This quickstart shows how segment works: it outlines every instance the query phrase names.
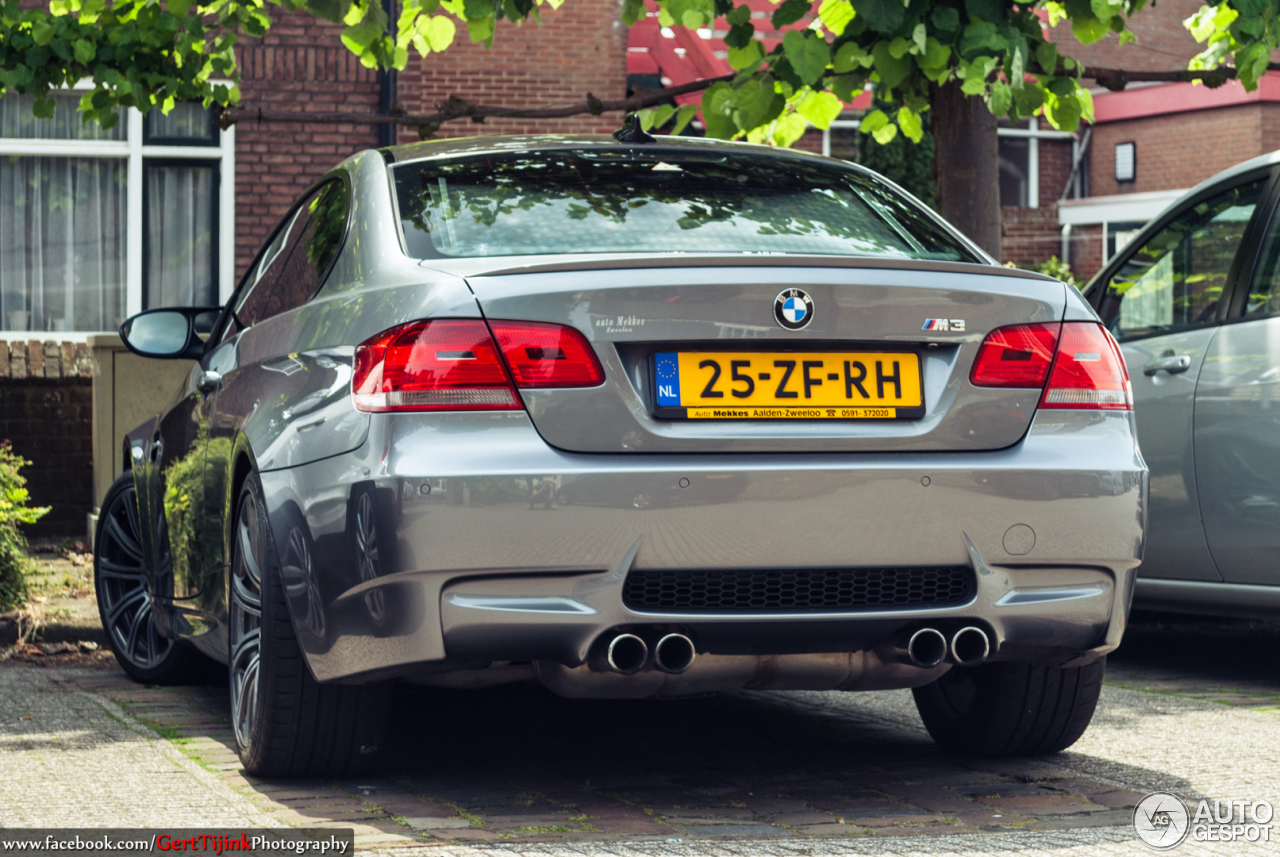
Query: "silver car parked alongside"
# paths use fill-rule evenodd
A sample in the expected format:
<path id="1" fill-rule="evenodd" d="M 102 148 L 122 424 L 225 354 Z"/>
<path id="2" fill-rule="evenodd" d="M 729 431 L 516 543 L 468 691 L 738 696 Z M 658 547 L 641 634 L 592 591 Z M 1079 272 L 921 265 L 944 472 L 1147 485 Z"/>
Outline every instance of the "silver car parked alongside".
<path id="1" fill-rule="evenodd" d="M 1280 187 L 1280 152 L 1244 162 L 1197 186 L 1144 228 L 1086 287 L 1084 292 L 1118 340 L 1132 375 L 1138 433 L 1152 476 L 1147 558 L 1137 584 L 1135 603 L 1145 608 L 1240 616 L 1274 616 L 1280 612 L 1280 373 Z"/>
<path id="2" fill-rule="evenodd" d="M 229 665 L 235 738 L 248 771 L 279 776 L 359 771 L 383 754 L 389 680 L 462 688 L 533 680 L 566 697 L 642 698 L 748 688 L 855 690 L 912 688 L 929 732 L 949 751 L 986 755 L 1053 752 L 1076 741 L 1093 715 L 1107 653 L 1119 645 L 1143 548 L 1147 474 L 1135 441 L 1129 384 L 1117 347 L 1084 299 L 1057 280 L 1001 267 L 896 186 L 859 167 L 797 152 L 702 140 L 533 137 L 432 142 L 358 154 L 328 173 L 281 222 L 224 309 L 153 310 L 126 321 L 121 334 L 139 354 L 197 360 L 187 384 L 163 411 L 128 435 L 124 473 L 105 500 L 95 552 L 102 615 L 121 665 L 139 680 L 177 681 L 197 651 Z"/>

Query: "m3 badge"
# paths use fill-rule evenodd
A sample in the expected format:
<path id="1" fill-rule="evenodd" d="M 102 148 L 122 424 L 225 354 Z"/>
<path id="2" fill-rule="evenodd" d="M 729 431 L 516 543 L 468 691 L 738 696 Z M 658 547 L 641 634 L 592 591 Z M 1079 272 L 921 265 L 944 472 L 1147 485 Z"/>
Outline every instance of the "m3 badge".
<path id="1" fill-rule="evenodd" d="M 953 332 L 961 332 L 965 331 L 965 319 L 940 319 L 931 318 L 925 320 L 921 329 L 926 331 Z"/>

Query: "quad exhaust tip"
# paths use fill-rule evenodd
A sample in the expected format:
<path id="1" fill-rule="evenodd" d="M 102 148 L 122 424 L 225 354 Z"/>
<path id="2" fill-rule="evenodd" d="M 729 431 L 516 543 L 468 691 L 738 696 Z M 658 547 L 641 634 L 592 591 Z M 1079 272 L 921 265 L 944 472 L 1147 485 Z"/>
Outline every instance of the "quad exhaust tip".
<path id="1" fill-rule="evenodd" d="M 912 664 L 924 668 L 932 668 L 937 666 L 946 658 L 948 651 L 948 643 L 945 636 L 935 628 L 922 628 L 912 634 L 907 644 L 907 652 Z"/>
<path id="2" fill-rule="evenodd" d="M 984 661 L 990 652 L 990 643 L 986 634 L 980 627 L 968 626 L 959 630 L 953 635 L 950 646 L 952 658 L 957 665 L 964 667 L 976 666 Z"/>
<path id="3" fill-rule="evenodd" d="M 648 647 L 642 638 L 632 634 L 619 634 L 610 641 L 606 653 L 606 662 L 611 670 L 622 675 L 632 675 L 640 671 L 648 660 Z"/>
<path id="4" fill-rule="evenodd" d="M 655 665 L 660 671 L 670 674 L 679 674 L 688 670 L 695 658 L 696 654 L 694 646 L 690 638 L 682 634 L 672 633 L 661 638 L 656 644 L 654 650 L 654 657 Z"/>

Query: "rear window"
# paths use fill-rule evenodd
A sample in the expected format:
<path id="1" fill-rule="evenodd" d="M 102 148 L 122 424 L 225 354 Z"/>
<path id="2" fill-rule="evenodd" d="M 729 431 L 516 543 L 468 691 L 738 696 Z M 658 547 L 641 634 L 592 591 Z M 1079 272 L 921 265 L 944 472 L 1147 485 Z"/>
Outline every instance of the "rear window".
<path id="1" fill-rule="evenodd" d="M 642 152 L 583 149 L 483 156 L 407 163 L 393 168 L 406 249 L 412 257 L 428 258 L 635 252 L 762 253 L 891 257 L 973 262 L 980 261 L 917 206 L 876 181 L 836 165 L 783 157 L 647 148 Z"/>

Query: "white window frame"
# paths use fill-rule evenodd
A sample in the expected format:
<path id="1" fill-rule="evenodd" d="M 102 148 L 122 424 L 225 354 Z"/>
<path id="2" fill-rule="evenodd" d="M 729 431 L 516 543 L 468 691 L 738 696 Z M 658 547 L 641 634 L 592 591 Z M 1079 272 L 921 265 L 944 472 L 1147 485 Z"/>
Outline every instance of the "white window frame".
<path id="1" fill-rule="evenodd" d="M 1040 130 L 1038 117 L 1030 117 L 1028 129 L 1000 127 L 997 131 L 998 137 L 1028 139 L 1028 171 L 1027 208 L 1040 208 L 1039 140 L 1065 140 L 1078 141 L 1074 133 L 1050 129 Z"/>
<path id="2" fill-rule="evenodd" d="M 831 143 L 830 128 L 842 129 L 840 128 L 854 129 L 858 128 L 860 124 L 860 120 L 837 119 L 832 121 L 828 129 L 823 129 L 822 144 L 822 156 L 831 157 Z"/>
<path id="3" fill-rule="evenodd" d="M 125 117 L 126 139 L 122 141 L 0 138 L 0 156 L 127 158 L 126 217 L 126 316 L 143 311 L 143 234 L 145 213 L 143 209 L 143 174 L 145 158 L 160 158 L 217 161 L 219 178 L 218 199 L 219 211 L 217 261 L 219 302 L 225 304 L 235 287 L 235 126 L 219 132 L 218 146 L 143 145 L 144 117 L 137 109 L 129 108 Z M 54 339 L 73 342 L 84 341 L 88 336 L 112 331 L 0 331 L 0 341 L 17 341 Z M 92 89 L 92 82 L 81 81 L 75 88 L 79 90 Z"/>

